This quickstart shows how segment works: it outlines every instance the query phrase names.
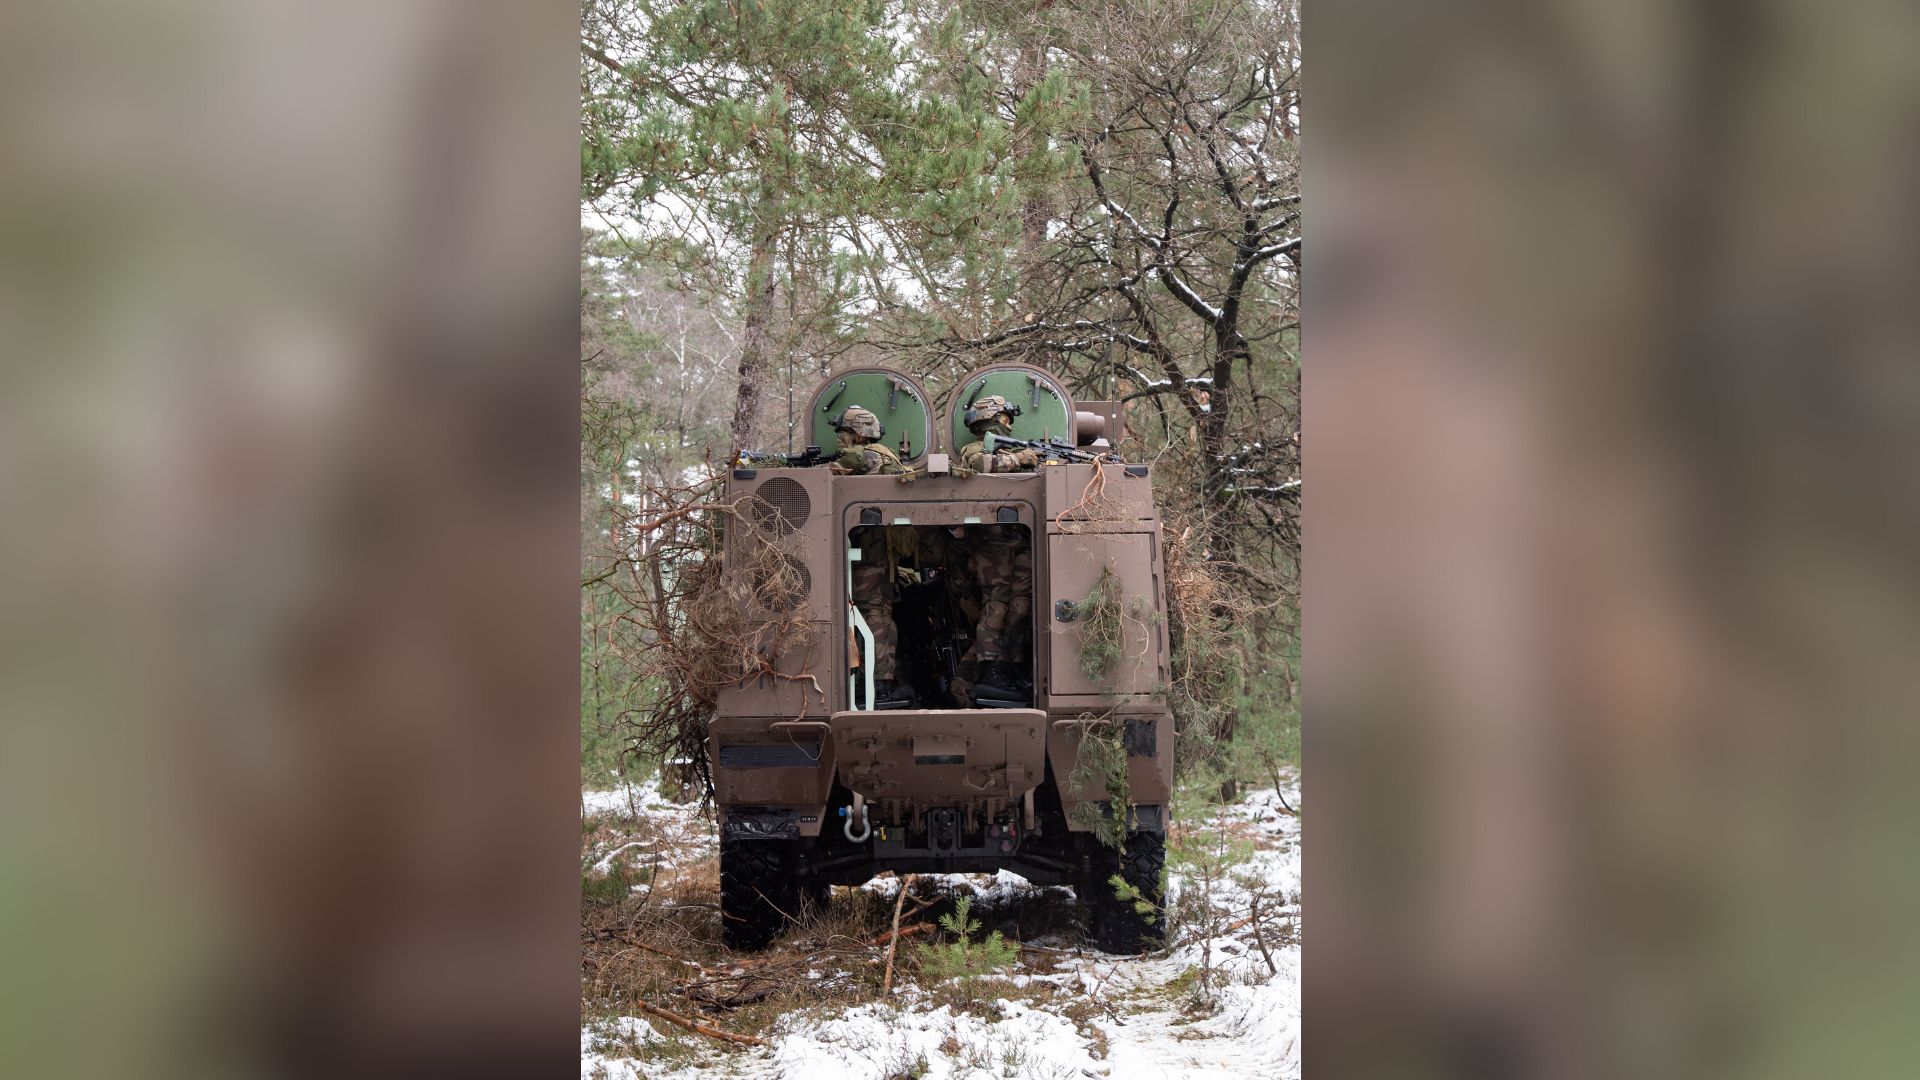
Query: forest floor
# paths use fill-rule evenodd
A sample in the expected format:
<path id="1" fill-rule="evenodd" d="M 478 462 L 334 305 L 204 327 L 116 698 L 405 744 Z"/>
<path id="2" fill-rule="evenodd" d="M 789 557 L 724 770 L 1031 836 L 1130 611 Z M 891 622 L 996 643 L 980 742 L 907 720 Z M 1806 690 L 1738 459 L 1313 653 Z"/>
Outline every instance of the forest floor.
<path id="1" fill-rule="evenodd" d="M 1265 789 L 1172 826 L 1168 877 L 1170 944 L 1159 952 L 1129 959 L 1099 953 L 1084 939 L 1084 917 L 1068 888 L 1034 886 L 1014 875 L 917 875 L 910 878 L 890 994 L 882 995 L 888 932 L 901 882 L 889 875 L 857 888 L 836 887 L 827 910 L 794 929 L 763 954 L 734 954 L 719 944 L 717 843 L 713 823 L 692 807 L 672 804 L 650 787 L 583 793 L 582 1080 L 685 1080 L 695 1077 L 965 1080 L 1208 1078 L 1292 1078 L 1300 1076 L 1300 841 L 1298 780 L 1282 791 Z M 1021 947 L 1012 965 L 991 975 L 937 981 L 920 970 L 920 944 L 952 937 L 935 920 L 967 895 L 984 934 L 996 930 Z M 686 1029 L 641 1005 L 754 1041 L 740 1044 Z"/>

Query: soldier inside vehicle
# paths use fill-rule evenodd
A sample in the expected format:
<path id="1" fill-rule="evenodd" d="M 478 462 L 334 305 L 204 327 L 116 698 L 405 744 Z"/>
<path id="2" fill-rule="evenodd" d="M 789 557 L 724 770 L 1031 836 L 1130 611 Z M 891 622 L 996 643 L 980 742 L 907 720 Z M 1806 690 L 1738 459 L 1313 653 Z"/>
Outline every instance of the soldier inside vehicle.
<path id="1" fill-rule="evenodd" d="M 876 704 L 857 706 L 891 709 L 1027 708 L 1033 703 L 1032 593 L 1033 585 L 1031 539 L 1025 524 L 861 525 L 850 532 L 849 543 L 861 553 L 853 568 L 853 601 L 872 633 Z"/>
<path id="2" fill-rule="evenodd" d="M 851 570 L 851 598 L 870 630 L 874 683 L 873 701 L 863 708 L 1025 708 L 1033 702 L 1031 627 L 1033 575 L 1031 541 L 1024 525 L 978 524 L 858 526 L 849 534 L 850 545 L 863 553 Z M 989 433 L 1006 434 L 1021 409 L 1000 396 L 984 396 L 966 410 L 963 421 L 975 439 L 958 453 L 962 467 L 976 473 L 1031 472 L 1039 460 L 1032 450 L 993 452 L 982 442 Z M 904 472 L 898 458 L 877 441 L 885 431 L 869 411 L 854 406 L 833 421 L 844 455 L 832 464 L 836 471 L 860 474 Z"/>

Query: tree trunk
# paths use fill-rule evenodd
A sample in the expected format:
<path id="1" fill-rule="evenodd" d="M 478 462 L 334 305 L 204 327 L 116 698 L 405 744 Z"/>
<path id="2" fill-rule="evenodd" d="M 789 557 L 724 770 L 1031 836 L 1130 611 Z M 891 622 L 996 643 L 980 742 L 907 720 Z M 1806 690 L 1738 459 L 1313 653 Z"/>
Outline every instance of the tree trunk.
<path id="1" fill-rule="evenodd" d="M 1021 186 L 1021 229 L 1019 246 L 1020 306 L 1028 316 L 1046 309 L 1046 300 L 1042 292 L 1047 266 L 1046 249 L 1047 227 L 1051 217 L 1050 199 L 1042 181 L 1030 176 Z M 1023 100 L 1039 85 L 1046 73 L 1046 48 L 1044 40 L 1031 40 L 1020 46 L 1014 69 L 1014 89 Z M 1017 156 L 1024 159 L 1040 148 L 1041 140 L 1035 131 L 1018 132 L 1013 149 Z M 1039 39 L 1045 33 L 1037 23 L 1027 31 Z M 1035 14 L 1052 6 L 1051 0 L 1036 5 Z"/>
<path id="2" fill-rule="evenodd" d="M 774 269 L 777 232 L 771 225 L 763 223 L 756 226 L 752 242 L 743 309 L 744 323 L 738 373 L 737 393 L 731 433 L 731 457 L 737 457 L 742 451 L 759 448 L 763 397 L 769 381 L 771 362 L 771 324 L 775 299 L 775 280 Z"/>
<path id="3" fill-rule="evenodd" d="M 1234 448 L 1229 445 L 1231 415 L 1237 388 L 1233 382 L 1236 363 L 1250 370 L 1251 356 L 1234 323 L 1215 326 L 1215 359 L 1210 373 L 1212 380 L 1208 397 L 1208 410 L 1199 423 L 1199 446 L 1202 457 L 1206 499 L 1217 505 L 1227 501 L 1226 489 L 1234 480 L 1227 467 Z M 1223 530 L 1215 530 L 1209 538 L 1215 558 L 1231 559 L 1230 538 Z"/>
<path id="4" fill-rule="evenodd" d="M 1232 322 L 1223 321 L 1215 325 L 1215 350 L 1209 408 L 1200 425 L 1200 448 L 1204 463 L 1207 501 L 1222 506 L 1230 499 L 1225 489 L 1233 483 L 1229 460 L 1234 450 L 1229 444 L 1229 424 L 1236 387 L 1233 382 L 1236 362 L 1251 371 L 1251 352 L 1239 334 L 1236 319 Z M 1238 562 L 1237 539 L 1224 514 L 1209 515 L 1208 560 L 1231 563 Z M 1216 733 L 1217 742 L 1223 745 L 1234 741 L 1240 712 L 1237 707 L 1227 709 Z M 1219 796 L 1224 803 L 1238 802 L 1240 792 L 1238 780 L 1230 774 L 1220 783 Z M 1230 624 L 1236 616 L 1230 609 L 1215 606 L 1214 617 Z M 1237 308 L 1237 304 L 1229 304 L 1229 310 Z"/>

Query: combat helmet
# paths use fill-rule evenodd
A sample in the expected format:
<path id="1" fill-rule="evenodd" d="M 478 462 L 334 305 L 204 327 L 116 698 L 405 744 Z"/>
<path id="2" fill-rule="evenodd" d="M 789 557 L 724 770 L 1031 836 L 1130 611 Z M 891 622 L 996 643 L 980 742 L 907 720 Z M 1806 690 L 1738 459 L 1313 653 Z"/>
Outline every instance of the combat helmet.
<path id="1" fill-rule="evenodd" d="M 875 414 L 860 406 L 849 406 L 833 423 L 834 430 L 850 433 L 877 441 L 884 436 L 884 428 Z"/>
<path id="2" fill-rule="evenodd" d="M 1004 397 L 992 395 L 980 398 L 967 409 L 964 415 L 964 423 L 971 430 L 1004 414 L 1010 417 L 1021 415 L 1020 407 L 1007 401 Z"/>

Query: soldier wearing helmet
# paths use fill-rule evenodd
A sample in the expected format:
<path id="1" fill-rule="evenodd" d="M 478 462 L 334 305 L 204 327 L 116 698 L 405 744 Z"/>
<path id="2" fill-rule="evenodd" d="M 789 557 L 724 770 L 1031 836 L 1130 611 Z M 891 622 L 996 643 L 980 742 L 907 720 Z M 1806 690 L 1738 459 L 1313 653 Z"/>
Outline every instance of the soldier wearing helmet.
<path id="1" fill-rule="evenodd" d="M 899 707 L 913 703 L 912 689 L 896 681 L 897 627 L 892 611 L 894 578 L 897 572 L 897 557 L 886 528 L 879 526 L 860 526 L 853 530 L 852 543 L 861 550 L 861 558 L 852 568 L 852 603 L 859 609 L 874 637 L 875 700 L 868 708 Z M 908 471 L 893 449 L 879 441 L 885 432 L 876 415 L 861 406 L 850 406 L 832 422 L 841 452 L 829 463 L 832 472 L 844 474 L 902 474 Z"/>
<path id="2" fill-rule="evenodd" d="M 1032 556 L 1029 541 L 1020 527 L 1010 525 L 966 526 L 957 540 L 970 575 L 980 588 L 982 604 L 968 658 L 975 673 L 969 691 L 977 705 L 983 698 L 999 702 L 1030 701 L 1030 682 L 1024 677 L 1019 644 L 1030 618 L 1032 594 Z M 960 449 L 960 465 L 975 472 L 1006 473 L 1032 471 L 1038 463 L 1038 454 L 1026 449 L 985 452 L 984 439 L 986 433 L 1009 434 L 1019 407 L 996 395 L 977 399 L 962 418 L 977 440 Z"/>
<path id="3" fill-rule="evenodd" d="M 1011 434 L 1012 418 L 1020 413 L 1019 407 L 1010 403 L 1003 397 L 995 395 L 980 398 L 966 410 L 963 419 L 970 432 L 976 436 L 975 441 L 961 448 L 959 456 L 961 466 L 974 472 L 1008 473 L 1032 470 L 1038 464 L 1039 456 L 1029 449 L 998 451 L 988 455 L 984 448 L 984 436 L 988 433 Z"/>
<path id="4" fill-rule="evenodd" d="M 832 471 L 845 474 L 900 474 L 908 471 L 893 449 L 880 442 L 884 429 L 875 415 L 864 407 L 850 406 L 832 422 L 841 452 L 831 462 Z"/>

